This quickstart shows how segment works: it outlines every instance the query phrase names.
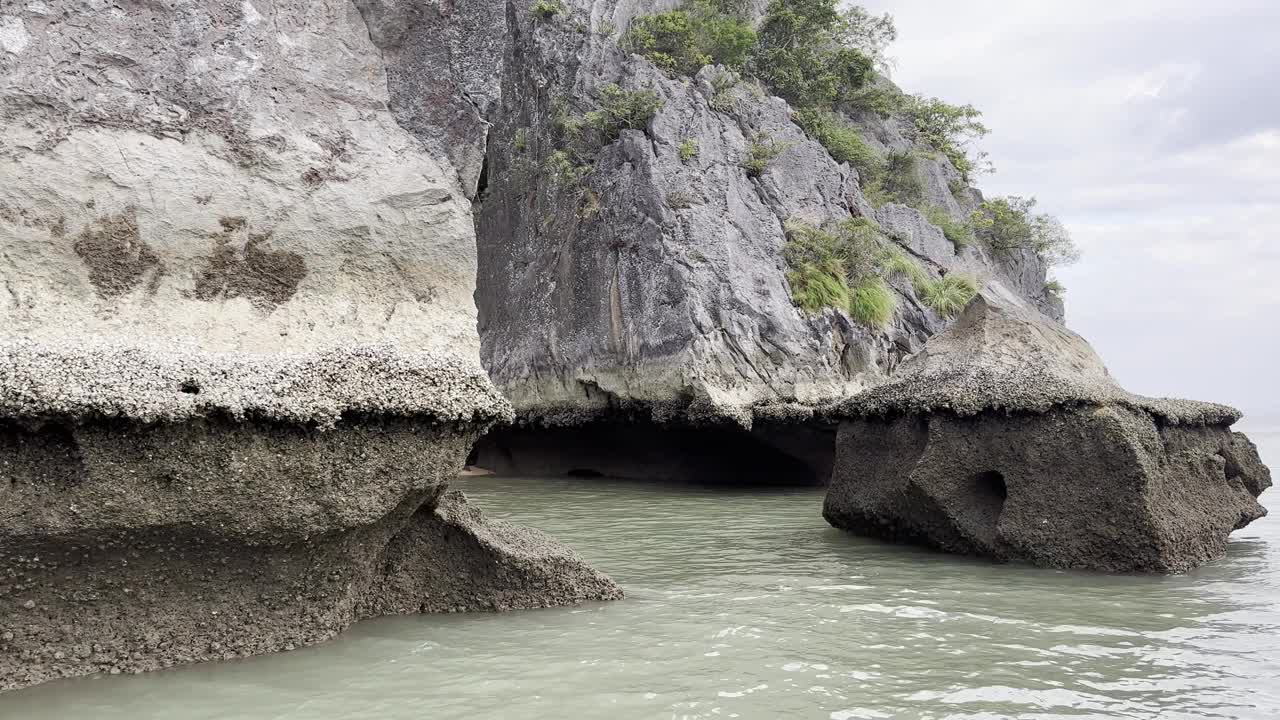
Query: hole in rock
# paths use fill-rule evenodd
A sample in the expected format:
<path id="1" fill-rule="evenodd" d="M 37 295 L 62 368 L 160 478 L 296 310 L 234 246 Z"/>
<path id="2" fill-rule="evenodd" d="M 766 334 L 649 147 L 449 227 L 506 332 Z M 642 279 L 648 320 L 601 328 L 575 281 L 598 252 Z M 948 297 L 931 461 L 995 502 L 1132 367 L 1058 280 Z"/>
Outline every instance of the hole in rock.
<path id="1" fill-rule="evenodd" d="M 185 381 L 180 385 L 179 389 L 182 393 L 189 394 L 200 394 L 200 387 L 196 382 L 188 380 L 190 381 Z"/>
<path id="2" fill-rule="evenodd" d="M 1007 498 L 1007 489 L 1003 475 L 996 471 L 985 471 L 974 476 L 973 483 L 977 496 L 989 503 L 994 502 L 1001 507 Z"/>
<path id="3" fill-rule="evenodd" d="M 574 468 L 567 471 L 566 475 L 573 477 L 593 478 L 604 477 L 604 474 L 599 471 L 588 468 Z"/>

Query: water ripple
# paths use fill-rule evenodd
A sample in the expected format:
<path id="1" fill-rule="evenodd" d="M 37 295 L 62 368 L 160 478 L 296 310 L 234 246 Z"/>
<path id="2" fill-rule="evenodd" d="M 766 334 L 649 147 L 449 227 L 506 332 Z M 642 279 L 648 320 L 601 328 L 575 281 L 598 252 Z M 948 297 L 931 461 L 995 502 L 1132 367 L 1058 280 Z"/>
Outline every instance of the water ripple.
<path id="1" fill-rule="evenodd" d="M 591 480 L 508 480 L 477 478 L 465 481 L 466 492 L 493 515 L 540 527 L 573 545 L 627 588 L 627 601 L 521 613 L 392 618 L 364 623 L 330 644 L 276 656 L 133 677 L 90 678 L 56 683 L 0 697 L 0 716 L 38 720 L 87 717 L 98 719 L 395 720 L 416 718 L 829 718 L 835 720 L 890 718 L 1275 718 L 1280 710 L 1280 518 L 1256 522 L 1231 543 L 1227 557 L 1185 576 L 1156 578 L 1059 572 L 958 558 L 851 537 L 822 524 L 820 491 L 738 492 Z M 1258 443 L 1280 458 L 1280 434 Z"/>

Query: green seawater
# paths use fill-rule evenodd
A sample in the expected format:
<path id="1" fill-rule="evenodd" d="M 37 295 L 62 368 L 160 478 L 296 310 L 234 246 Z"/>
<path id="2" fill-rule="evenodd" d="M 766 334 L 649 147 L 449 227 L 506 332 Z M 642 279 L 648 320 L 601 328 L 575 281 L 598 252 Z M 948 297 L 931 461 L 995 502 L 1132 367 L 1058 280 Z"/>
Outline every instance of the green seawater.
<path id="1" fill-rule="evenodd" d="M 724 490 L 593 479 L 468 479 L 458 483 L 488 514 L 539 527 L 570 544 L 626 588 L 627 600 L 572 608 L 508 613 L 389 618 L 363 623 L 329 644 L 273 656 L 141 675 L 77 678 L 0 696 L 0 719 L 184 720 L 238 718 L 258 720 L 501 718 L 826 718 L 1280 718 L 1280 517 L 1266 518 L 1235 534 L 1226 557 L 1183 577 L 1111 576 L 994 564 L 857 539 L 828 527 L 820 516 L 821 490 Z M 1266 460 L 1280 467 L 1280 433 L 1254 433 Z"/>

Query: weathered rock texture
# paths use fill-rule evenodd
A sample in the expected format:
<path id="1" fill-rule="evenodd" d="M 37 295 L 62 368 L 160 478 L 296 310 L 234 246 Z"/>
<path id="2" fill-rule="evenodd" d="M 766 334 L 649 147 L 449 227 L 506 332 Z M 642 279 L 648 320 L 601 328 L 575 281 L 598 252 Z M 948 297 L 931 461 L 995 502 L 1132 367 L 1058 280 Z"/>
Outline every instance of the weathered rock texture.
<path id="1" fill-rule="evenodd" d="M 399 126 L 388 107 L 387 75 L 381 54 L 353 5 L 305 0 L 132 3 L 120 8 L 90 0 L 5 4 L 6 39 L 0 66 L 0 288 L 0 333 L 74 337 L 88 333 L 159 337 L 190 336 L 205 349 L 265 351 L 395 339 L 406 347 L 474 355 L 477 343 L 474 306 L 475 246 L 470 210 L 450 163 Z"/>
<path id="2" fill-rule="evenodd" d="M 498 74 L 500 96 L 487 105 L 490 122 L 485 186 L 478 198 L 479 281 L 477 294 L 484 364 L 525 422 L 575 425 L 623 412 L 660 423 L 725 423 L 750 429 L 756 404 L 797 402 L 812 405 L 848 396 L 880 382 L 902 357 L 916 350 L 947 322 L 920 302 L 906 279 L 894 280 L 900 308 L 889 330 L 862 328 L 838 310 L 809 318 L 792 304 L 783 255 L 785 221 L 793 219 L 816 224 L 859 216 L 872 217 L 932 275 L 956 270 L 999 282 L 1054 311 L 1044 291 L 1045 267 L 1030 253 L 996 257 L 974 245 L 959 252 L 917 209 L 891 204 L 875 210 L 864 198 L 855 169 L 837 162 L 793 122 L 789 105 L 747 81 L 723 91 L 714 84 L 724 70 L 707 67 L 692 79 L 667 77 L 644 58 L 619 50 L 618 39 L 635 15 L 670 9 L 674 3 L 578 0 L 550 21 L 535 21 L 524 6 L 515 2 L 503 20 L 511 41 L 489 67 Z M 591 171 L 579 182 L 559 182 L 545 167 L 558 146 L 557 117 L 590 110 L 602 85 L 654 90 L 665 104 L 644 130 L 628 130 L 594 155 Z M 948 162 L 935 156 L 920 160 L 928 196 L 956 217 L 965 217 L 981 198 L 971 191 L 954 198 L 947 184 L 959 176 Z M 865 119 L 864 132 L 878 148 L 912 148 L 901 121 Z M 757 179 L 749 176 L 742 164 L 757 136 L 788 147 Z M 686 140 L 696 144 L 697 156 L 682 160 L 679 149 Z"/>
<path id="3" fill-rule="evenodd" d="M 895 380 L 845 402 L 833 414 L 847 419 L 839 425 L 834 472 L 823 511 L 830 524 L 860 534 L 922 544 L 945 551 L 1026 560 L 1045 566 L 1120 571 L 1182 572 L 1223 553 L 1229 533 L 1266 514 L 1255 498 L 1272 483 L 1249 439 L 1228 429 L 1240 416 L 1233 408 L 1213 404 L 1139 397 L 1118 388 L 1085 340 L 1008 297 L 988 296 L 977 298 L 954 326 L 929 341 L 922 352 L 905 362 Z"/>
<path id="4" fill-rule="evenodd" d="M 389 612 L 520 607 L 616 596 L 617 588 L 539 535 L 483 522 L 456 499 L 441 500 L 442 481 L 458 470 L 474 437 L 511 411 L 482 371 L 473 296 L 477 254 L 470 206 L 485 136 L 475 104 L 482 88 L 451 72 L 449 33 L 437 36 L 441 10 L 416 3 L 297 0 L 180 0 L 162 3 L 49 0 L 0 3 L 0 554 L 0 689 L 86 672 L 143 670 L 181 662 L 270 651 L 326 638 L 360 617 Z M 469 22 L 495 32 L 479 14 Z"/>
<path id="5" fill-rule="evenodd" d="M 444 481 L 456 474 L 477 430 L 469 426 L 425 424 L 421 417 L 345 422 L 328 432 L 289 424 L 212 419 L 149 425 L 123 420 L 29 424 L 0 422 L 0 459 L 7 477 L 0 509 L 0 690 L 56 678 L 98 672 L 138 672 L 189 662 L 231 658 L 288 649 L 330 638 L 360 618 L 384 614 L 523 608 L 620 597 L 618 588 L 571 552 L 537 532 L 486 521 L 456 493 L 444 493 Z"/>

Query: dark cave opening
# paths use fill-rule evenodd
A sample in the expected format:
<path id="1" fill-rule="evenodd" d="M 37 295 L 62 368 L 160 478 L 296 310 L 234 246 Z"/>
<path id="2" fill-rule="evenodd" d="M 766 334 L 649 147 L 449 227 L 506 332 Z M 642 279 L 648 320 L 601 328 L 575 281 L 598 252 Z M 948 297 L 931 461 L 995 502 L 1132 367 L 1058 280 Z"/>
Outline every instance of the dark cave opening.
<path id="1" fill-rule="evenodd" d="M 532 427 L 510 426 L 496 428 L 478 441 L 473 451 L 473 464 L 504 476 L 599 478 L 603 477 L 713 485 L 819 486 L 828 482 L 834 449 L 834 429 L 788 426 L 784 428 L 764 427 L 748 432 L 739 428 L 667 426 L 644 422 L 601 422 L 573 427 Z"/>

